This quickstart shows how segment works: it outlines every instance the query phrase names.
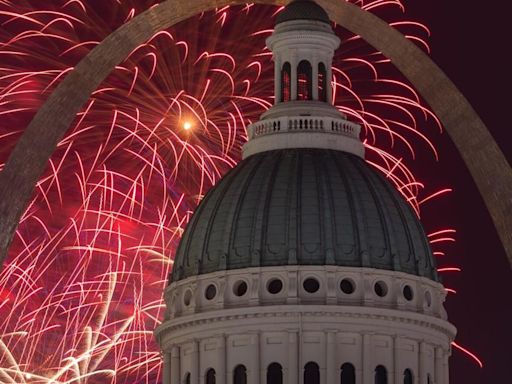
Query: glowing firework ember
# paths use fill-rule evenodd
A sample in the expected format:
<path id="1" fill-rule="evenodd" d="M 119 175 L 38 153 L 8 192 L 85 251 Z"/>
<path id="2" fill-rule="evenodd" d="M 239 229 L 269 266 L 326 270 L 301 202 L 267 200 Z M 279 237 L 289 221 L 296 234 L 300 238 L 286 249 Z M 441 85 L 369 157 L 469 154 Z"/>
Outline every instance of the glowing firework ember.
<path id="1" fill-rule="evenodd" d="M 269 35 L 277 8 L 248 5 L 202 14 L 170 30 L 159 33 L 130 54 L 93 95 L 56 151 L 18 230 L 7 264 L 0 275 L 0 382 L 11 383 L 128 383 L 157 382 L 160 369 L 160 353 L 151 333 L 163 315 L 162 294 L 178 240 L 190 216 L 203 195 L 239 159 L 248 124 L 272 105 L 272 62 L 263 40 Z M 61 79 L 95 46 L 112 31 L 156 2 L 109 0 L 98 2 L 73 0 L 45 1 L 0 1 L 0 141 L 0 163 L 4 163 L 24 127 Z M 392 67 L 387 60 L 356 37 L 337 31 L 344 40 L 334 63 L 335 102 L 344 113 L 363 126 L 368 161 L 384 173 L 398 188 L 419 215 L 421 205 L 450 190 L 428 190 L 417 180 L 412 169 L 417 149 L 431 151 L 433 160 L 438 156 L 425 131 L 440 124 L 411 88 L 399 78 L 382 78 L 381 72 Z M 420 46 L 428 33 L 422 25 L 399 21 L 394 26 L 405 29 Z M 442 244 L 453 239 L 451 230 L 433 232 L 430 237 L 437 254 L 442 256 Z M 374 12 L 382 7 L 401 8 L 399 1 L 373 0 L 360 5 Z"/>

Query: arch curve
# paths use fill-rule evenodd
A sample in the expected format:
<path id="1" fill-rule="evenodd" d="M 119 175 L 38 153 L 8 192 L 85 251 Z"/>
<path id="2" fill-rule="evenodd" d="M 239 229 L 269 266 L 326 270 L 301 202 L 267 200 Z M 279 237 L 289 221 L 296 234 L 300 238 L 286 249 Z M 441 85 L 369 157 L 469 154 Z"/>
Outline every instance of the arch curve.
<path id="1" fill-rule="evenodd" d="M 125 59 L 132 50 L 158 32 L 198 13 L 227 5 L 245 4 L 245 0 L 203 0 L 181 1 L 167 0 L 137 16 L 111 34 L 97 46 L 70 72 L 49 97 L 34 117 L 17 143 L 0 175 L 0 265 L 2 264 L 18 224 L 29 202 L 35 187 L 59 141 L 90 96 L 115 67 Z M 316 0 L 327 12 L 332 20 L 358 35 L 390 59 L 415 87 L 440 119 L 457 147 L 483 198 L 512 266 L 512 169 L 490 133 L 469 103 L 437 65 L 413 43 L 378 17 L 348 2 L 336 0 Z M 289 2 L 282 0 L 255 0 L 257 4 L 283 5 Z"/>

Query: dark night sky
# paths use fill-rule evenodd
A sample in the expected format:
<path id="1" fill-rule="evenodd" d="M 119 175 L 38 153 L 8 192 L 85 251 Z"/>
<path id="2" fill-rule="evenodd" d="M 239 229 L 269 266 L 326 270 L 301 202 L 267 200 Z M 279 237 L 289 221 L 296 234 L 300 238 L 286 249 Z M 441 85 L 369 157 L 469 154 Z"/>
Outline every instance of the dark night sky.
<path id="1" fill-rule="evenodd" d="M 448 317 L 458 328 L 457 342 L 478 353 L 485 365 L 482 370 L 454 349 L 451 361 L 451 384 L 496 383 L 512 382 L 510 371 L 512 360 L 512 333 L 509 328 L 512 324 L 512 273 L 489 216 L 475 186 L 450 140 L 445 135 L 445 140 L 437 143 L 442 157 L 442 174 L 432 175 L 455 189 L 453 196 L 437 207 L 437 211 L 428 213 L 424 220 L 435 220 L 440 211 L 457 230 L 457 243 L 450 247 L 446 261 L 440 259 L 439 266 L 456 264 L 462 267 L 464 273 L 444 278 L 445 284 L 458 290 L 457 297 L 448 297 L 447 302 Z M 501 147 L 508 160 L 512 164 L 512 133 L 508 123 L 511 98 L 508 93 L 512 86 L 511 66 L 507 58 L 510 54 L 510 12 L 494 4 L 464 0 L 405 0 L 408 18 L 424 22 L 432 31 L 430 42 L 433 59 L 464 94 L 485 123 Z"/>

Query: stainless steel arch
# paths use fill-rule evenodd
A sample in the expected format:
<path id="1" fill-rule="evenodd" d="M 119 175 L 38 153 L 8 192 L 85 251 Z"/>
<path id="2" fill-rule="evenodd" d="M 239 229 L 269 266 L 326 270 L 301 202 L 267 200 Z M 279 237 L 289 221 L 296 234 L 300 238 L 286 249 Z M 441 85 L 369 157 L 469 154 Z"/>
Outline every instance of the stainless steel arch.
<path id="1" fill-rule="evenodd" d="M 244 4 L 246 0 L 166 0 L 157 6 L 139 15 L 118 29 L 92 50 L 60 84 L 37 113 L 18 142 L 0 176 L 0 266 L 5 256 L 20 219 L 29 202 L 35 186 L 57 144 L 89 97 L 117 64 L 121 63 L 134 48 L 147 40 L 154 34 L 200 12 L 231 4 Z M 317 0 L 328 12 L 331 19 L 361 37 L 389 58 L 417 89 L 441 120 L 462 156 L 487 206 L 512 266 L 512 170 L 496 143 L 481 120 L 465 98 L 441 70 L 418 48 L 401 34 L 376 16 L 348 2 L 337 0 Z M 288 2 L 283 0 L 256 0 L 255 3 L 282 5 Z"/>

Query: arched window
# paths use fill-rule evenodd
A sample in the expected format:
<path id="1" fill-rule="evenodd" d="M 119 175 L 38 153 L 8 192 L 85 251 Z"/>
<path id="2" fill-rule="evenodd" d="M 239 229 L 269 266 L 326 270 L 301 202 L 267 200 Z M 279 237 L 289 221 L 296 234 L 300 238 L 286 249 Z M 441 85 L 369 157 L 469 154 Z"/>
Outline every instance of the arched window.
<path id="1" fill-rule="evenodd" d="M 235 369 L 233 373 L 233 380 L 234 384 L 247 384 L 247 371 L 245 366 L 243 365 L 238 365 Z"/>
<path id="2" fill-rule="evenodd" d="M 190 373 L 186 373 L 186 374 L 184 378 L 184 384 L 191 384 L 191 375 Z"/>
<path id="3" fill-rule="evenodd" d="M 410 369 L 406 369 L 404 372 L 404 378 L 403 383 L 406 384 L 413 384 L 413 375 L 411 370 Z"/>
<path id="4" fill-rule="evenodd" d="M 429 374 L 427 374 L 427 384 L 432 384 L 432 382 L 431 375 Z"/>
<path id="5" fill-rule="evenodd" d="M 297 100 L 312 100 L 312 66 L 308 61 L 304 60 L 299 63 L 297 70 Z"/>
<path id="6" fill-rule="evenodd" d="M 282 366 L 277 363 L 273 363 L 268 366 L 267 371 L 267 379 L 266 383 L 269 384 L 283 384 L 283 379 Z"/>
<path id="7" fill-rule="evenodd" d="M 328 82 L 326 68 L 324 64 L 323 63 L 319 63 L 318 68 L 318 97 L 320 101 L 327 101 L 327 80 Z"/>
<path id="8" fill-rule="evenodd" d="M 380 365 L 376 367 L 375 372 L 375 384 L 387 384 L 387 371 L 385 367 L 381 365 Z"/>
<path id="9" fill-rule="evenodd" d="M 355 370 L 354 366 L 350 363 L 344 363 L 341 367 L 340 380 L 340 384 L 355 384 Z"/>
<path id="10" fill-rule="evenodd" d="M 284 101 L 284 102 L 292 100 L 291 99 L 291 67 L 290 63 L 286 62 L 283 66 L 281 72 L 281 94 L 280 101 Z"/>
<path id="11" fill-rule="evenodd" d="M 216 384 L 216 373 L 214 369 L 211 368 L 206 372 L 205 379 L 206 384 Z"/>
<path id="12" fill-rule="evenodd" d="M 309 362 L 305 365 L 304 370 L 304 384 L 320 384 L 320 373 L 318 364 L 317 364 L 313 362 Z"/>

